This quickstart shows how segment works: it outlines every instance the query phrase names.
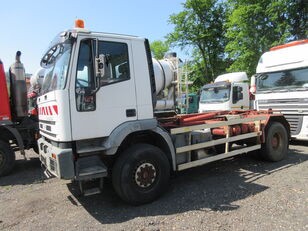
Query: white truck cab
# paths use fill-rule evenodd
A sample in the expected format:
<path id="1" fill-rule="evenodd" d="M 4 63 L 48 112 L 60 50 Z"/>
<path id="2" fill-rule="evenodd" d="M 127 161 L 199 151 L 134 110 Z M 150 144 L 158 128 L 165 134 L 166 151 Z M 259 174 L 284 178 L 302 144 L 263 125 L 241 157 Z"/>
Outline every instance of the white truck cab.
<path id="1" fill-rule="evenodd" d="M 271 48 L 270 50 L 262 55 L 260 59 L 256 70 L 257 74 L 251 79 L 253 88 L 254 89 L 256 110 L 261 110 L 272 109 L 283 114 L 290 124 L 291 130 L 291 135 L 293 139 L 304 140 L 308 140 L 308 39 L 305 40 L 297 41 Z"/>
<path id="2" fill-rule="evenodd" d="M 246 110 L 250 108 L 249 91 L 249 87 L 247 74 L 244 72 L 234 72 L 220 75 L 215 79 L 214 83 L 208 84 L 203 86 L 201 93 L 199 107 L 199 112 L 204 112 L 224 110 Z"/>
<path id="3" fill-rule="evenodd" d="M 287 153 L 289 134 L 289 127 L 283 116 L 249 111 L 239 111 L 181 115 L 176 115 L 176 98 L 179 83 L 177 59 L 174 53 L 161 60 L 152 59 L 148 39 L 132 36 L 92 32 L 79 27 L 66 31 L 57 35 L 42 58 L 41 65 L 45 70 L 42 94 L 38 99 L 39 125 L 41 137 L 38 141 L 40 159 L 47 175 L 78 182 L 81 194 L 90 195 L 101 192 L 103 179 L 110 176 L 116 193 L 125 201 L 132 204 L 143 204 L 153 201 L 165 191 L 172 171 L 179 171 L 262 148 L 264 157 L 272 161 L 282 160 Z M 221 88 L 237 89 L 235 93 L 229 94 L 229 98 L 237 100 L 238 105 L 244 97 L 244 92 L 248 92 L 248 87 L 238 83 L 227 83 Z M 98 187 L 89 188 L 85 186 L 94 182 Z M 231 146 L 234 142 L 240 144 L 234 151 Z M 263 132 L 262 127 L 267 127 L 268 135 Z"/>

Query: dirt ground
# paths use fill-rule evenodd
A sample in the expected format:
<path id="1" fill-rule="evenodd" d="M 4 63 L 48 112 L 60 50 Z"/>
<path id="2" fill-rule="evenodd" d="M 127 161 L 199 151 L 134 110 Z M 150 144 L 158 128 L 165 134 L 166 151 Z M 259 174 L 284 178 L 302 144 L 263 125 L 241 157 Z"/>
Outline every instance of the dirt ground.
<path id="1" fill-rule="evenodd" d="M 260 161 L 255 155 L 245 155 L 220 161 L 178 173 L 171 179 L 168 191 L 159 199 L 153 203 L 137 207 L 130 206 L 122 202 L 115 194 L 110 183 L 106 182 L 103 194 L 78 198 L 74 185 L 67 181 L 56 179 L 44 179 L 38 156 L 28 151 L 28 160 L 18 160 L 12 175 L 0 178 L 0 230 L 144 230 L 276 230 L 308 230 L 308 143 L 294 142 L 290 145 L 289 156 L 281 162 L 273 163 Z"/>

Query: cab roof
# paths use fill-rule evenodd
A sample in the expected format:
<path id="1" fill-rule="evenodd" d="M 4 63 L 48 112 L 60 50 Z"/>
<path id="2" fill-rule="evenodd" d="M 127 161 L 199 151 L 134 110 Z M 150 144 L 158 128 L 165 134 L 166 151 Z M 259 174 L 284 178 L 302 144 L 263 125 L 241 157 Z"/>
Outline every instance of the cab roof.
<path id="1" fill-rule="evenodd" d="M 279 71 L 284 70 L 300 68 L 304 67 L 308 67 L 308 43 L 302 43 L 302 44 L 291 46 L 287 46 L 280 49 L 276 49 L 267 52 L 262 55 L 258 63 L 257 69 L 256 72 L 259 73 L 263 73 Z"/>

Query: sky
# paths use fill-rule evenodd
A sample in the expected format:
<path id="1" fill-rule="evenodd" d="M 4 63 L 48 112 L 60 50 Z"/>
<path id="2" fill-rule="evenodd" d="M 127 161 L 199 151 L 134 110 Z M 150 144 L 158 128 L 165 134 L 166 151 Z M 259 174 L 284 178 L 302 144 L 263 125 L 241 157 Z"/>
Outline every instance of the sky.
<path id="1" fill-rule="evenodd" d="M 83 19 L 85 23 L 85 28 L 93 31 L 126 34 L 139 36 L 148 38 L 150 42 L 156 40 L 163 40 L 166 35 L 173 30 L 173 25 L 169 24 L 168 21 L 170 15 L 179 12 L 183 9 L 182 4 L 184 0 L 99 0 L 91 0 L 87 1 L 75 0 L 58 0 L 46 1 L 30 0 L 26 1 L 18 0 L 12 1 L 0 0 L 0 20 L 1 24 L 0 41 L 0 59 L 3 61 L 6 71 L 14 61 L 16 52 L 19 49 L 22 53 L 21 60 L 25 67 L 27 73 L 34 73 L 39 67 L 41 57 L 47 48 L 50 42 L 59 32 L 73 28 L 75 19 Z M 182 52 L 181 51 L 174 49 L 178 52 Z"/>

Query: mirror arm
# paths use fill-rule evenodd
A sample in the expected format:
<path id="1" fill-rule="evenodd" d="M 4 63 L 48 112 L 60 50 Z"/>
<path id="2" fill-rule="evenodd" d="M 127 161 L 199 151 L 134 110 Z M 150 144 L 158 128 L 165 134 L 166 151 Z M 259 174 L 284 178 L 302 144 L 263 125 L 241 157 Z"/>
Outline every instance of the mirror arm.
<path id="1" fill-rule="evenodd" d="M 95 51 L 95 78 L 98 78 L 99 76 L 99 64 L 98 66 L 99 60 L 99 53 L 98 55 L 99 51 L 98 47 L 99 45 L 97 37 L 95 40 L 95 46 L 96 44 Z"/>
<path id="2" fill-rule="evenodd" d="M 98 47 L 99 45 L 97 37 L 96 40 L 96 47 L 95 56 L 97 60 L 99 57 L 98 53 L 99 51 Z"/>
<path id="3" fill-rule="evenodd" d="M 91 91 L 91 95 L 95 94 L 100 88 L 101 87 L 100 82 L 100 78 L 98 74 L 99 73 L 98 69 L 99 65 L 98 66 L 99 58 L 99 42 L 97 38 L 95 40 L 95 61 L 94 62 L 95 66 L 94 64 L 95 70 L 95 89 Z"/>
<path id="4" fill-rule="evenodd" d="M 95 85 L 98 87 L 94 87 L 96 88 L 90 92 L 92 93 L 89 94 L 93 95 L 97 93 L 96 92 L 101 88 L 101 86 L 99 82 L 99 77 L 95 77 Z"/>

